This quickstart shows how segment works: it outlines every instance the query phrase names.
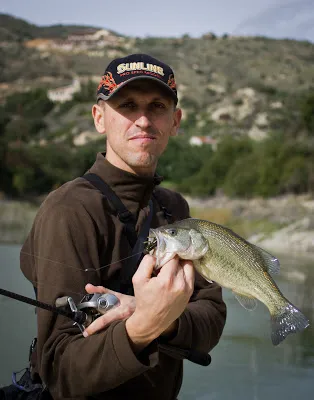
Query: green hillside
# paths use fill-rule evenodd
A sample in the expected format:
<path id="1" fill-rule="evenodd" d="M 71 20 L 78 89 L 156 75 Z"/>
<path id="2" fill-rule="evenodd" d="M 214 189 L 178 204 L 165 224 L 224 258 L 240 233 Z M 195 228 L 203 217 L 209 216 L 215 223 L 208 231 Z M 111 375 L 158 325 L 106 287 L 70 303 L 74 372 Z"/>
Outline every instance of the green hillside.
<path id="1" fill-rule="evenodd" d="M 40 27 L 1 13 L 0 18 L 0 161 L 0 191 L 16 196 L 37 195 L 46 192 L 79 174 L 83 173 L 92 161 L 96 152 L 104 149 L 105 143 L 97 141 L 90 112 L 98 81 L 111 58 L 137 52 L 146 52 L 169 63 L 175 70 L 180 100 L 179 105 L 183 110 L 181 137 L 172 141 L 160 164 L 160 171 L 171 185 L 187 193 L 207 196 L 222 191 L 231 196 L 270 196 L 286 193 L 306 193 L 314 191 L 314 43 L 289 40 L 277 40 L 260 37 L 218 37 L 210 33 L 199 38 L 191 38 L 186 35 L 180 38 L 128 37 L 102 28 L 78 26 L 58 26 Z M 71 100 L 61 103 L 50 100 L 48 90 L 72 84 L 74 79 L 80 82 L 80 91 L 76 92 Z M 189 141 L 192 136 L 209 137 L 211 145 L 191 146 Z"/>

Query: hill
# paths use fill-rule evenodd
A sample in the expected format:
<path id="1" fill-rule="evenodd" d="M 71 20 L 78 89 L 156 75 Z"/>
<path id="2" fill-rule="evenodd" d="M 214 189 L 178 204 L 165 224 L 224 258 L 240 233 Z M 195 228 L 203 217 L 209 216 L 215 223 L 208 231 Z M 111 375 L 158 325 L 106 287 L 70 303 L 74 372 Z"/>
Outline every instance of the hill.
<path id="1" fill-rule="evenodd" d="M 40 27 L 11 16 L 0 14 L 0 131 L 2 139 L 0 143 L 1 191 L 21 194 L 43 192 L 84 171 L 99 148 L 90 112 L 94 99 L 96 88 L 105 67 L 112 58 L 139 52 L 148 53 L 169 63 L 175 70 L 183 119 L 181 126 L 181 139 L 172 144 L 160 164 L 162 174 L 173 183 L 181 185 L 181 190 L 194 190 L 200 195 L 212 194 L 221 189 L 230 195 L 252 196 L 257 194 L 265 196 L 285 193 L 291 191 L 299 193 L 314 191 L 314 44 L 306 41 L 278 40 L 261 37 L 216 36 L 210 32 L 199 38 L 192 38 L 187 35 L 179 38 L 127 37 L 103 28 L 83 26 L 59 26 Z M 191 143 L 208 143 L 200 148 L 191 147 Z M 191 180 L 183 181 L 186 176 L 192 176 Z"/>
<path id="2" fill-rule="evenodd" d="M 96 83 L 100 78 L 106 65 L 112 58 L 136 52 L 146 52 L 167 62 L 175 69 L 180 97 L 180 106 L 185 109 L 187 118 L 195 118 L 201 133 L 206 133 L 212 121 L 227 124 L 237 130 L 252 128 L 251 135 L 262 136 L 260 124 L 271 130 L 286 117 L 280 102 L 291 103 L 289 96 L 302 94 L 314 87 L 314 44 L 307 42 L 268 39 L 261 37 L 217 37 L 210 33 L 197 39 L 186 36 L 179 38 L 141 38 L 126 37 L 105 29 L 77 26 L 61 26 L 39 27 L 13 17 L 1 14 L 0 19 L 1 60 L 0 65 L 0 98 L 4 99 L 10 93 L 40 87 L 48 89 L 61 87 L 71 83 L 74 76 L 79 77 L 84 80 L 92 79 Z M 206 125 L 205 129 L 201 129 L 201 125 Z M 216 130 L 225 129 L 218 126 Z M 266 119 L 264 112 L 269 113 Z"/>
<path id="3" fill-rule="evenodd" d="M 254 85 L 268 90 L 272 88 L 289 92 L 306 89 L 314 83 L 313 63 L 314 59 L 314 43 L 289 40 L 276 40 L 259 37 L 253 38 L 224 36 L 219 38 L 210 33 L 199 38 L 191 38 L 186 35 L 181 38 L 149 38 L 144 39 L 125 37 L 109 30 L 92 27 L 59 25 L 46 27 L 39 27 L 8 15 L 0 14 L 0 41 L 2 46 L 1 78 L 2 82 L 12 82 L 17 79 L 29 80 L 47 76 L 51 73 L 53 77 L 68 78 L 72 74 L 101 76 L 105 65 L 114 54 L 122 56 L 131 52 L 147 52 L 158 58 L 164 59 L 175 68 L 181 89 L 188 87 L 190 96 L 197 102 L 207 102 L 216 93 L 215 85 L 221 86 L 218 92 L 231 90 Z M 19 51 L 23 51 L 19 63 L 13 61 Z"/>
<path id="4" fill-rule="evenodd" d="M 98 28 L 86 26 L 72 25 L 67 26 L 61 25 L 57 25 L 45 27 L 40 27 L 30 23 L 22 19 L 9 15 L 0 13 L 0 40 L 3 41 L 7 40 L 22 41 L 33 39 L 38 37 L 47 38 L 53 38 L 58 39 L 67 38 L 68 35 L 79 32 L 90 33 L 94 33 Z"/>

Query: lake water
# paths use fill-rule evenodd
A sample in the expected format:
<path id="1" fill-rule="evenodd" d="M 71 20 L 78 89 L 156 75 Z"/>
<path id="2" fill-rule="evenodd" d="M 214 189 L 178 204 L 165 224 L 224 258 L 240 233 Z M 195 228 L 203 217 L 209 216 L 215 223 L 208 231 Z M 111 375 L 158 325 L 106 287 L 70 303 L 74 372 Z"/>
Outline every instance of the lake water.
<path id="1" fill-rule="evenodd" d="M 178 400 L 289 400 L 314 398 L 314 260 L 300 260 L 297 256 L 281 257 L 281 272 L 275 279 L 278 285 L 287 298 L 303 311 L 312 323 L 303 333 L 290 336 L 277 347 L 273 346 L 270 339 L 270 326 L 268 309 L 260 303 L 255 311 L 249 312 L 242 308 L 229 291 L 224 291 L 224 296 L 228 309 L 228 317 L 223 336 L 219 344 L 212 352 L 212 364 L 207 367 L 201 367 L 186 361 L 183 386 Z M 11 372 L 23 369 L 27 363 L 29 345 L 35 334 L 35 316 L 33 307 L 5 297 L 0 296 L 0 313 L 1 317 L 0 340 L 0 387 L 11 383 Z M 34 298 L 32 285 L 24 278 L 19 269 L 19 246 L 0 245 L 0 287 Z"/>

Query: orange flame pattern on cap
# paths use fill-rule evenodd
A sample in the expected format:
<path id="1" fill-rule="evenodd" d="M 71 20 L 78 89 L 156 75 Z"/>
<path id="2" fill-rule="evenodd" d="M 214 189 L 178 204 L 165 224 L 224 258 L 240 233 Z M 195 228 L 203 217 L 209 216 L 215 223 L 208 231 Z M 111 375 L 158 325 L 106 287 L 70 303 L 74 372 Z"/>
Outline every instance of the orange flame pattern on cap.
<path id="1" fill-rule="evenodd" d="M 176 83 L 174 77 L 174 76 L 175 75 L 171 74 L 168 79 L 167 85 L 172 89 L 176 89 Z"/>
<path id="2" fill-rule="evenodd" d="M 109 91 L 109 93 L 110 93 L 118 87 L 113 77 L 111 72 L 108 72 L 104 75 L 103 75 L 98 87 L 97 90 L 98 91 L 102 88 L 100 87 L 105 87 L 103 88 Z"/>

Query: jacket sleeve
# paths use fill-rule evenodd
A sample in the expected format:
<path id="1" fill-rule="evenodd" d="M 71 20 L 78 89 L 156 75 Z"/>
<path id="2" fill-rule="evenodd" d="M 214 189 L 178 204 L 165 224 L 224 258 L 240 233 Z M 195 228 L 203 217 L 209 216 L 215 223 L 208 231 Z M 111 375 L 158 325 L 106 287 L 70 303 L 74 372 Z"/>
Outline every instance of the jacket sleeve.
<path id="1" fill-rule="evenodd" d="M 157 344 L 154 340 L 139 359 L 131 349 L 124 321 L 113 322 L 107 329 L 85 339 L 73 322 L 62 316 L 38 308 L 38 369 L 41 377 L 56 398 L 71 398 L 79 396 L 88 396 L 106 391 L 118 386 L 158 364 Z M 39 301 L 54 305 L 56 298 L 69 295 L 77 302 L 86 294 L 84 287 L 89 282 L 97 285 L 101 283 L 97 270 L 100 266 L 98 251 L 99 235 L 92 219 L 83 207 L 78 206 L 72 207 L 55 204 L 54 206 L 43 210 L 36 218 L 33 228 L 21 251 L 21 269 L 37 288 Z"/>

